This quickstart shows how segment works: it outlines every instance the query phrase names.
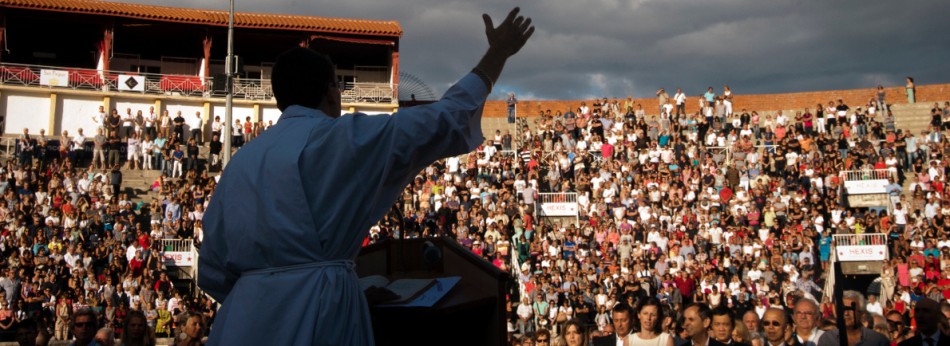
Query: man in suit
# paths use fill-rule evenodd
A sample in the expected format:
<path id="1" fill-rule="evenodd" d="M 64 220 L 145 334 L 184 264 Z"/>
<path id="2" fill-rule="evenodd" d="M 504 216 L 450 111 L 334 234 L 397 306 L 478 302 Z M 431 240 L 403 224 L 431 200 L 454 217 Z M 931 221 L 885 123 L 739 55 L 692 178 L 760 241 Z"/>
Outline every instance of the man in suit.
<path id="1" fill-rule="evenodd" d="M 618 303 L 612 310 L 612 323 L 615 333 L 605 336 L 594 338 L 593 341 L 593 346 L 627 346 L 628 342 L 627 338 L 632 330 L 632 325 L 633 311 L 632 307 L 625 303 Z"/>
<path id="2" fill-rule="evenodd" d="M 816 346 L 818 341 L 824 332 L 817 328 L 819 317 L 819 307 L 818 303 L 811 299 L 807 298 L 801 298 L 795 303 L 793 311 L 793 317 L 795 324 L 795 337 L 798 342 L 805 346 Z"/>
<path id="3" fill-rule="evenodd" d="M 732 312 L 727 308 L 721 306 L 711 310 L 711 324 L 712 338 L 716 341 L 718 341 L 725 345 L 734 346 L 748 346 L 747 344 L 734 341 L 733 338 L 733 333 L 735 325 L 735 319 Z"/>
<path id="4" fill-rule="evenodd" d="M 721 346 L 720 342 L 710 338 L 708 330 L 711 324 L 711 318 L 709 305 L 693 303 L 686 308 L 683 314 L 684 319 L 683 328 L 686 335 L 687 342 L 684 346 Z"/>
<path id="5" fill-rule="evenodd" d="M 766 346 L 801 346 L 796 339 L 792 338 L 790 342 L 786 343 L 786 331 L 789 327 L 789 322 L 784 310 L 772 307 L 766 310 L 761 321 L 766 339 Z"/>
<path id="6" fill-rule="evenodd" d="M 950 336 L 940 331 L 939 327 L 940 321 L 944 319 L 939 303 L 930 298 L 926 298 L 919 299 L 914 308 L 914 317 L 916 321 L 917 328 L 917 332 L 915 336 L 909 339 L 903 341 L 897 346 L 950 346 Z"/>

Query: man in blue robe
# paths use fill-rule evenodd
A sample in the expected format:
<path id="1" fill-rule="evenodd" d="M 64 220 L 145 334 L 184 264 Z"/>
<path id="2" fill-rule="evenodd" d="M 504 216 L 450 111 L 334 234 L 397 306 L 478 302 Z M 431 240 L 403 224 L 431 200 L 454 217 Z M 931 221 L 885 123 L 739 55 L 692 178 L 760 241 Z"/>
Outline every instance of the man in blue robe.
<path id="1" fill-rule="evenodd" d="M 517 52 L 534 32 L 531 20 L 518 15 L 516 7 L 497 28 L 488 15 L 483 15 L 489 47 L 481 61 L 436 103 L 404 109 L 388 117 L 367 116 L 360 113 L 341 116 L 341 101 L 333 66 L 327 57 L 306 48 L 294 48 L 279 57 L 273 69 L 273 89 L 281 115 L 279 122 L 240 150 L 224 171 L 204 217 L 204 240 L 199 259 L 199 286 L 223 305 L 216 316 L 208 344 L 217 345 L 374 345 L 367 300 L 360 290 L 353 262 L 371 226 L 382 218 L 416 173 L 436 160 L 472 151 L 483 141 L 480 124 L 483 105 L 508 58 Z"/>

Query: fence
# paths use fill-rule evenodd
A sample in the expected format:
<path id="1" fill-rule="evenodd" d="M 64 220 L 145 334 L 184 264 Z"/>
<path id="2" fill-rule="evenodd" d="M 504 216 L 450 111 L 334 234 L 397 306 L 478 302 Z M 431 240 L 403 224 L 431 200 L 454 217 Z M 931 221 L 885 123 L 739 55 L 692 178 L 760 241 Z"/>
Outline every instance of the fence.
<path id="1" fill-rule="evenodd" d="M 897 179 L 895 170 L 885 169 L 874 169 L 872 170 L 861 170 L 841 171 L 841 175 L 846 181 L 869 180 L 887 180 L 894 181 Z"/>
<path id="2" fill-rule="evenodd" d="M 2 63 L 0 67 L 0 85 L 8 85 L 81 90 L 112 91 L 125 93 L 174 95 L 202 97 L 221 97 L 226 95 L 226 89 L 214 83 L 214 78 L 195 75 L 183 75 L 144 73 L 123 71 L 101 71 L 94 69 L 68 68 L 63 67 Z M 355 103 L 398 104 L 397 85 L 389 83 L 379 83 L 361 82 L 346 84 L 341 93 L 343 101 L 347 103 Z M 270 79 L 234 79 L 233 97 L 254 100 L 267 100 L 273 98 L 273 90 Z M 48 73 L 53 72 L 66 77 L 62 80 L 43 80 L 44 69 Z"/>
<path id="3" fill-rule="evenodd" d="M 190 239 L 162 239 L 160 240 L 162 247 L 162 249 L 167 252 L 192 252 L 194 249 L 193 241 Z"/>
<path id="4" fill-rule="evenodd" d="M 880 233 L 870 233 L 866 234 L 844 234 L 832 235 L 836 246 L 858 246 L 881 245 L 887 245 L 887 238 L 886 234 Z"/>
<path id="5" fill-rule="evenodd" d="M 539 198 L 541 203 L 577 203 L 577 193 L 539 193 Z"/>

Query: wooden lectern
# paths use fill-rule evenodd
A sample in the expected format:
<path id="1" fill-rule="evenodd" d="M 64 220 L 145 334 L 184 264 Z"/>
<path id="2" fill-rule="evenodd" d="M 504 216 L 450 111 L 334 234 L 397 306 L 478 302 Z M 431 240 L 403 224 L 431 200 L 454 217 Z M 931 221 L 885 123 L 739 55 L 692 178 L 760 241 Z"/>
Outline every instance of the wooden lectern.
<path id="1" fill-rule="evenodd" d="M 384 275 L 392 280 L 407 278 L 433 278 L 453 276 L 462 277 L 455 287 L 434 306 L 429 308 L 409 307 L 370 307 L 376 345 L 505 345 L 507 341 L 506 318 L 506 288 L 511 276 L 447 237 L 423 239 L 389 240 L 364 247 L 356 261 L 356 270 L 359 276 Z"/>

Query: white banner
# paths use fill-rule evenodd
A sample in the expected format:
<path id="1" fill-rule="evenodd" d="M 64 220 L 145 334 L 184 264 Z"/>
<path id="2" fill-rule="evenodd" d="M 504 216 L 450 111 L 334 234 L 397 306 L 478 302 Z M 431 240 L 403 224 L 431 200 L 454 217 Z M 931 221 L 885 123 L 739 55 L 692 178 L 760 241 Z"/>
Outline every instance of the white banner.
<path id="1" fill-rule="evenodd" d="M 859 246 L 836 246 L 835 249 L 839 261 L 882 261 L 886 259 L 887 250 L 886 245 L 863 245 Z"/>
<path id="2" fill-rule="evenodd" d="M 845 186 L 849 194 L 881 194 L 886 193 L 886 188 L 889 184 L 886 179 L 877 179 L 873 180 L 863 180 L 845 181 Z"/>
<path id="3" fill-rule="evenodd" d="M 850 207 L 878 207 L 887 206 L 890 196 L 886 194 L 853 194 L 848 195 L 848 199 Z"/>
<path id="4" fill-rule="evenodd" d="M 125 75 L 119 75 L 117 83 L 119 90 L 128 91 L 138 91 L 145 92 L 145 79 L 143 76 Z"/>
<path id="5" fill-rule="evenodd" d="M 69 75 L 68 71 L 60 70 L 54 70 L 42 69 L 40 76 L 40 85 L 48 86 L 67 87 L 69 79 Z"/>
<path id="6" fill-rule="evenodd" d="M 167 251 L 162 254 L 163 263 L 167 266 L 178 266 L 176 267 L 190 266 L 194 265 L 194 255 L 190 252 L 175 252 Z"/>
<path id="7" fill-rule="evenodd" d="M 577 203 L 541 203 L 541 216 L 577 216 L 578 212 L 578 207 Z"/>

